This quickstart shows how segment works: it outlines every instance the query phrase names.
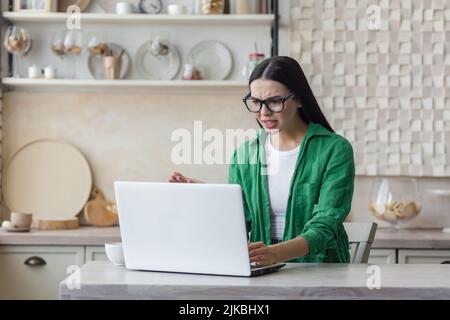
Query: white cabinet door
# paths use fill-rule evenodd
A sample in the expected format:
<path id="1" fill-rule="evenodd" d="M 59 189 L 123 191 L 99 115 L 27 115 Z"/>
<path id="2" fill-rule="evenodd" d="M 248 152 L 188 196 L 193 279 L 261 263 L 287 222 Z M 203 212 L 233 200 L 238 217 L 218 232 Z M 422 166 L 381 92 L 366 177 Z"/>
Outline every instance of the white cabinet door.
<path id="1" fill-rule="evenodd" d="M 105 261 L 109 260 L 107 259 L 104 246 L 88 246 L 87 245 L 86 250 L 85 262 L 92 261 Z"/>
<path id="2" fill-rule="evenodd" d="M 368 262 L 370 264 L 393 264 L 397 263 L 396 258 L 396 250 L 394 249 L 371 249 Z"/>
<path id="3" fill-rule="evenodd" d="M 428 264 L 439 264 L 445 261 L 450 261 L 450 250 L 405 250 L 400 249 L 399 252 L 399 263 L 405 263 Z"/>
<path id="4" fill-rule="evenodd" d="M 0 299 L 58 299 L 59 283 L 69 275 L 67 268 L 72 265 L 76 265 L 81 266 L 84 262 L 84 246 L 23 246 L 15 245 L 13 246 L 0 246 L 0 272 L 1 276 L 0 285 Z"/>

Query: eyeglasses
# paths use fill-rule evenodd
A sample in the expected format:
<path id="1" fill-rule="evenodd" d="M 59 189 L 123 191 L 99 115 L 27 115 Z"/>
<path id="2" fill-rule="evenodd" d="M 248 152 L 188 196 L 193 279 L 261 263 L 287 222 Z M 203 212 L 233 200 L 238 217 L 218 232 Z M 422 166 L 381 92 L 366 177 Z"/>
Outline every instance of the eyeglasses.
<path id="1" fill-rule="evenodd" d="M 283 111 L 285 102 L 290 99 L 295 98 L 295 93 L 291 93 L 284 97 L 272 97 L 262 100 L 252 97 L 249 93 L 243 100 L 244 103 L 249 112 L 258 113 L 262 109 L 263 103 L 267 108 L 268 110 L 274 113 L 278 113 Z"/>

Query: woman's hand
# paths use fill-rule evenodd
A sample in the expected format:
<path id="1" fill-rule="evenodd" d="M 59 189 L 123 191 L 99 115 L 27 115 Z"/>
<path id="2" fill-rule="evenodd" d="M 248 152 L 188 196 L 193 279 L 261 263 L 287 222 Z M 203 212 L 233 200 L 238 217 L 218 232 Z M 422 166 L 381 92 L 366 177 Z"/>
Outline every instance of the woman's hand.
<path id="1" fill-rule="evenodd" d="M 169 180 L 169 182 L 178 183 L 203 183 L 203 182 L 198 180 L 186 177 L 181 174 L 177 172 L 173 172 L 170 177 Z"/>
<path id="2" fill-rule="evenodd" d="M 256 262 L 256 266 L 268 266 L 279 262 L 277 257 L 276 250 L 273 246 L 267 246 L 262 242 L 257 242 L 255 243 L 249 243 L 248 246 L 250 262 Z"/>

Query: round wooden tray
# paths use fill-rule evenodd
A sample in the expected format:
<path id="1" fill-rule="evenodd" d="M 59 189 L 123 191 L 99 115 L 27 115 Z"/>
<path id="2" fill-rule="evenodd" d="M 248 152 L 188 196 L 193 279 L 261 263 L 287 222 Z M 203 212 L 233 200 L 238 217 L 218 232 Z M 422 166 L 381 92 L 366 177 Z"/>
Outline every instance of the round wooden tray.
<path id="1" fill-rule="evenodd" d="M 72 219 L 82 210 L 89 197 L 92 186 L 92 178 L 89 164 L 79 150 L 66 142 L 54 140 L 39 140 L 30 143 L 19 149 L 10 159 L 5 170 L 3 182 L 3 193 L 6 204 L 11 211 L 32 213 L 35 220 L 44 219 L 49 220 Z"/>

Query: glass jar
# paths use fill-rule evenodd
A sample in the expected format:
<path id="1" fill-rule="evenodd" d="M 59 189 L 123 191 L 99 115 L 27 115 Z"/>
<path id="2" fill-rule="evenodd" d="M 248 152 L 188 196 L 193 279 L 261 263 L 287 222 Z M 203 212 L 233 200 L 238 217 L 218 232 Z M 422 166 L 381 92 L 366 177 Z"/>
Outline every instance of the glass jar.
<path id="1" fill-rule="evenodd" d="M 382 177 L 374 179 L 369 204 L 369 209 L 372 215 L 378 219 L 390 223 L 391 226 L 391 230 L 399 229 L 401 223 L 415 218 L 421 212 L 421 206 L 419 198 L 419 193 L 417 183 L 414 178 L 407 178 L 399 177 L 391 178 Z"/>
<path id="2" fill-rule="evenodd" d="M 223 14 L 224 10 L 224 0 L 202 0 L 202 14 Z"/>
<path id="3" fill-rule="evenodd" d="M 258 64 L 262 62 L 265 58 L 265 57 L 264 53 L 258 52 L 254 52 L 249 54 L 249 59 L 246 66 L 244 67 L 243 72 L 243 76 L 247 79 L 249 78 L 251 74 Z"/>

